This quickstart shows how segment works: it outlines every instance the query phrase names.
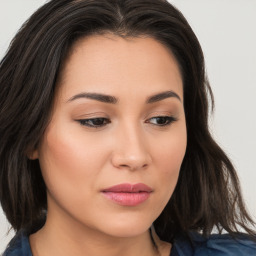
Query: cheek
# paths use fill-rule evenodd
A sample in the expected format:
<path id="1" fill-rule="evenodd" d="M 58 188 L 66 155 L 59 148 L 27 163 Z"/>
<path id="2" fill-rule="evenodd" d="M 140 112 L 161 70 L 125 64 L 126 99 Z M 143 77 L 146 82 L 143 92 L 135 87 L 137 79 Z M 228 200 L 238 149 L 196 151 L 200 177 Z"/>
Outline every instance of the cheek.
<path id="1" fill-rule="evenodd" d="M 168 172 L 168 169 L 179 169 L 185 154 L 187 143 L 187 138 L 186 127 L 185 122 L 181 122 L 180 124 L 174 127 L 173 128 L 170 132 L 170 134 L 167 134 L 160 138 L 162 143 L 158 143 L 161 141 L 155 141 L 154 145 L 155 145 L 154 149 L 155 153 L 154 152 L 155 157 L 155 161 L 159 161 L 168 168 L 164 169 Z"/>
<path id="2" fill-rule="evenodd" d="M 180 169 L 186 150 L 187 140 L 185 123 L 184 121 L 183 125 L 179 126 L 174 130 L 170 136 L 166 136 L 166 139 L 162 139 L 162 143 L 157 144 L 158 146 L 154 148 L 154 154 L 155 158 L 154 159 L 158 167 L 156 168 L 158 171 L 159 183 L 160 181 L 163 187 L 164 185 L 167 193 L 167 189 L 170 197 L 176 185 L 179 175 Z"/>
<path id="3" fill-rule="evenodd" d="M 55 128 L 47 131 L 41 144 L 39 152 L 39 159 L 42 172 L 48 191 L 56 193 L 70 193 L 70 195 L 77 193 L 85 194 L 87 188 L 94 185 L 94 178 L 100 169 L 104 156 L 99 146 L 90 146 L 90 139 L 88 138 L 84 139 L 79 133 L 73 134 L 61 128 Z M 101 155 L 101 162 L 96 156 Z"/>

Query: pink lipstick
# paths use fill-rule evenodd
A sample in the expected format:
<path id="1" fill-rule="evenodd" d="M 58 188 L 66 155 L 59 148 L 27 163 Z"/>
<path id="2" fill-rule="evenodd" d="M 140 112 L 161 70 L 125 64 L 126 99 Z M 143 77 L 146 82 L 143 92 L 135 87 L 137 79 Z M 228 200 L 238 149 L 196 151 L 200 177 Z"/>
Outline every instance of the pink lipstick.
<path id="1" fill-rule="evenodd" d="M 123 184 L 119 184 L 102 190 L 103 195 L 108 199 L 112 200 L 118 204 L 125 206 L 135 206 L 142 203 L 148 199 L 150 195 L 150 193 L 154 190 L 148 186 L 142 183 L 132 184 L 125 183 Z"/>

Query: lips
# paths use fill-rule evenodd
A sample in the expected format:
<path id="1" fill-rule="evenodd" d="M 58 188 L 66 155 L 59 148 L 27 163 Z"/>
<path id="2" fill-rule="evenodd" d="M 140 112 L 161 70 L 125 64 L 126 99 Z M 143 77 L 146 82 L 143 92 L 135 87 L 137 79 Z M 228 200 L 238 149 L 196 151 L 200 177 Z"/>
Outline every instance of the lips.
<path id="1" fill-rule="evenodd" d="M 135 206 L 140 204 L 147 200 L 150 196 L 150 195 L 153 190 L 148 186 L 142 183 L 132 184 L 126 183 L 122 183 L 124 184 L 119 184 L 102 190 L 102 195 L 103 193 L 104 197 L 118 204 L 125 206 Z"/>
<path id="2" fill-rule="evenodd" d="M 152 192 L 152 188 L 142 183 L 138 183 L 133 185 L 134 184 L 125 183 L 123 184 L 119 184 L 103 190 L 103 192 L 125 192 L 129 193 L 146 192 Z"/>

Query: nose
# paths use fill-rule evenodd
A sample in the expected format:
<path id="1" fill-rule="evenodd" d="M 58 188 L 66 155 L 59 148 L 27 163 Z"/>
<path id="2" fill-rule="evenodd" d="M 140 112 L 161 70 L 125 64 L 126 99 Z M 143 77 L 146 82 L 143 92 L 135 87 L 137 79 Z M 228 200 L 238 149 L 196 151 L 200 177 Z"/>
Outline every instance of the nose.
<path id="1" fill-rule="evenodd" d="M 130 126 L 125 128 L 123 127 L 120 131 L 116 133 L 115 138 L 115 144 L 112 156 L 112 163 L 116 168 L 123 169 L 127 169 L 133 171 L 147 168 L 150 164 L 152 160 L 151 157 L 149 145 L 149 141 L 147 140 L 145 135 L 144 135 L 142 130 L 137 127 Z"/>

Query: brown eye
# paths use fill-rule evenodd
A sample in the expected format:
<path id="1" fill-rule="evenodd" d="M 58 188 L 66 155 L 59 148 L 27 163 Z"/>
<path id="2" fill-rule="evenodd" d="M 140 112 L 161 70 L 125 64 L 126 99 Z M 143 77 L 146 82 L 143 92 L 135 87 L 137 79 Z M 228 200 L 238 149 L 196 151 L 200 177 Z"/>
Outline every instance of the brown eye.
<path id="1" fill-rule="evenodd" d="M 110 120 L 106 118 L 102 118 L 101 117 L 97 118 L 85 119 L 77 120 L 81 125 L 90 127 L 94 128 L 98 128 L 104 126 L 109 123 L 110 123 Z"/>
<path id="2" fill-rule="evenodd" d="M 175 121 L 177 121 L 177 119 L 171 116 L 158 116 L 156 117 L 151 118 L 146 122 L 149 123 L 150 123 L 154 125 L 161 126 L 165 126 L 169 125 Z"/>

